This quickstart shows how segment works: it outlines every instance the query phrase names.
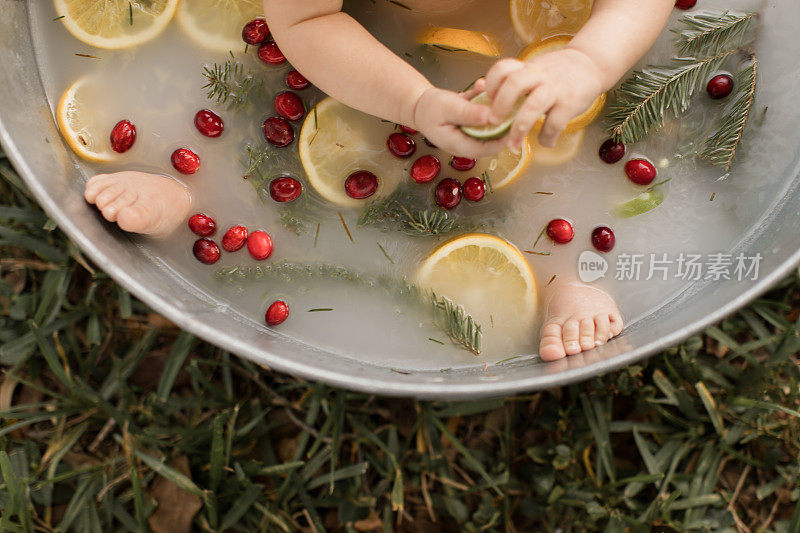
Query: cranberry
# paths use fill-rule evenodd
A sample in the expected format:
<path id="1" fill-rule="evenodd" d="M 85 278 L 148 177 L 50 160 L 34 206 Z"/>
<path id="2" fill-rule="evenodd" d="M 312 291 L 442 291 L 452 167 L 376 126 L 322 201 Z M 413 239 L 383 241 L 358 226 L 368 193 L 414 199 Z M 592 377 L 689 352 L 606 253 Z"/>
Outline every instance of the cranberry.
<path id="1" fill-rule="evenodd" d="M 397 157 L 402 158 L 407 158 L 414 154 L 416 150 L 416 142 L 410 137 L 401 133 L 392 133 L 387 140 L 387 146 L 391 153 Z"/>
<path id="2" fill-rule="evenodd" d="M 370 197 L 377 191 L 378 185 L 378 179 L 373 173 L 366 171 L 356 171 L 346 178 L 344 185 L 347 195 L 355 199 L 364 199 Z"/>
<path id="3" fill-rule="evenodd" d="M 294 178 L 286 176 L 273 179 L 270 183 L 269 188 L 269 192 L 272 199 L 277 202 L 288 202 L 294 200 L 299 197 L 302 192 L 302 186 L 300 182 Z"/>
<path id="4" fill-rule="evenodd" d="M 172 153 L 171 158 L 171 162 L 174 168 L 180 173 L 189 175 L 194 174 L 197 172 L 201 164 L 199 156 L 191 150 L 184 148 L 179 148 Z"/>
<path id="5" fill-rule="evenodd" d="M 289 307 L 287 303 L 283 301 L 274 301 L 268 308 L 265 315 L 265 320 L 268 326 L 275 326 L 280 324 L 288 318 L 289 314 Z"/>
<path id="6" fill-rule="evenodd" d="M 269 29 L 265 19 L 259 17 L 247 23 L 244 27 L 242 33 L 242 38 L 245 43 L 249 45 L 258 45 L 262 43 L 266 40 L 269 33 Z"/>
<path id="7" fill-rule="evenodd" d="M 426 183 L 431 181 L 436 178 L 439 174 L 441 167 L 440 161 L 434 155 L 425 155 L 416 160 L 413 164 L 410 170 L 410 174 L 413 180 L 418 183 Z"/>
<path id="8" fill-rule="evenodd" d="M 286 62 L 286 59 L 276 43 L 273 41 L 267 41 L 258 48 L 257 54 L 260 60 L 261 60 L 265 63 L 272 65 L 280 65 Z"/>
<path id="9" fill-rule="evenodd" d="M 461 185 L 459 181 L 451 178 L 445 178 L 438 183 L 435 190 L 435 198 L 436 204 L 445 209 L 453 209 L 461 202 Z"/>
<path id="10" fill-rule="evenodd" d="M 485 194 L 485 183 L 479 178 L 475 177 L 471 177 L 464 182 L 463 189 L 464 198 L 470 201 L 477 202 L 484 198 Z"/>
<path id="11" fill-rule="evenodd" d="M 296 70 L 291 70 L 286 76 L 286 83 L 289 88 L 296 90 L 301 90 L 306 88 L 311 84 L 301 73 Z"/>
<path id="12" fill-rule="evenodd" d="M 565 244 L 570 242 L 574 236 L 574 230 L 571 223 L 569 221 L 562 219 L 554 219 L 548 223 L 546 231 L 549 238 L 556 244 Z"/>
<path id="13" fill-rule="evenodd" d="M 207 109 L 202 109 L 196 113 L 194 122 L 197 129 L 201 134 L 207 137 L 214 138 L 221 136 L 224 130 L 224 123 L 221 117 L 215 113 Z"/>
<path id="14" fill-rule="evenodd" d="M 419 132 L 416 130 L 407 126 L 401 125 L 399 127 L 402 132 L 408 135 L 415 135 Z"/>
<path id="15" fill-rule="evenodd" d="M 711 99 L 723 99 L 730 95 L 734 87 L 734 79 L 729 74 L 721 74 L 713 77 L 707 84 L 707 91 Z"/>
<path id="16" fill-rule="evenodd" d="M 214 264 L 220 259 L 220 250 L 218 245 L 214 241 L 207 238 L 201 238 L 196 241 L 193 246 L 193 254 L 197 260 L 205 264 Z"/>
<path id="17" fill-rule="evenodd" d="M 294 139 L 294 132 L 289 122 L 282 118 L 278 117 L 270 117 L 263 123 L 263 131 L 265 139 L 270 143 L 278 147 L 285 147 L 292 143 Z"/>
<path id="18" fill-rule="evenodd" d="M 303 117 L 305 113 L 305 109 L 302 101 L 298 95 L 289 91 L 278 93 L 274 100 L 274 108 L 279 115 L 291 121 L 296 121 Z"/>
<path id="19" fill-rule="evenodd" d="M 224 250 L 228 252 L 235 252 L 243 247 L 248 238 L 248 231 L 246 227 L 239 225 L 229 228 L 223 236 L 221 243 Z"/>
<path id="20" fill-rule="evenodd" d="M 599 150 L 599 156 L 606 164 L 613 164 L 619 162 L 624 156 L 626 152 L 626 148 L 623 143 L 614 141 L 613 139 L 607 139 L 601 146 Z"/>
<path id="21" fill-rule="evenodd" d="M 247 249 L 252 258 L 261 261 L 267 259 L 272 254 L 273 246 L 272 240 L 268 233 L 259 230 L 251 233 L 247 238 Z"/>
<path id="22" fill-rule="evenodd" d="M 188 226 L 192 232 L 201 237 L 209 237 L 215 234 L 217 228 L 216 223 L 212 217 L 199 213 L 191 216 L 188 221 Z"/>
<path id="23" fill-rule="evenodd" d="M 687 10 L 692 8 L 696 5 L 697 1 L 698 0 L 676 0 L 675 7 L 680 9 Z"/>
<path id="24" fill-rule="evenodd" d="M 640 185 L 649 185 L 656 177 L 657 172 L 654 166 L 651 162 L 644 159 L 632 159 L 625 164 L 625 171 L 629 179 L 634 183 Z"/>
<path id="25" fill-rule="evenodd" d="M 603 226 L 599 226 L 594 229 L 591 236 L 592 244 L 598 251 L 606 253 L 611 251 L 615 244 L 615 237 L 614 233 L 610 228 Z"/>
<path id="26" fill-rule="evenodd" d="M 129 120 L 122 120 L 115 125 L 112 130 L 110 136 L 111 147 L 115 152 L 122 153 L 126 152 L 131 149 L 131 148 L 135 142 L 137 133 L 136 128 Z"/>
<path id="27" fill-rule="evenodd" d="M 451 167 L 458 171 L 467 171 L 472 169 L 476 164 L 476 160 L 471 158 L 459 157 L 454 156 L 449 163 Z"/>

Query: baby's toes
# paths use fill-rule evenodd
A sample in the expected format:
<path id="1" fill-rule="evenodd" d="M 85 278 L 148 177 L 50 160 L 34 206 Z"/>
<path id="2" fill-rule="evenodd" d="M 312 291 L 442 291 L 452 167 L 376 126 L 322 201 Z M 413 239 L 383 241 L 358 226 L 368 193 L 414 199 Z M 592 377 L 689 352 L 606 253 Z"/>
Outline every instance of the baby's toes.
<path id="1" fill-rule="evenodd" d="M 562 327 L 560 323 L 552 322 L 542 328 L 542 337 L 540 343 L 540 348 L 539 352 L 541 357 L 544 361 L 554 361 L 564 358 L 566 355 L 562 338 Z"/>
<path id="2" fill-rule="evenodd" d="M 617 312 L 613 312 L 608 315 L 610 324 L 611 337 L 615 337 L 621 333 L 624 327 L 624 323 L 621 315 Z"/>
<path id="3" fill-rule="evenodd" d="M 580 346 L 583 351 L 589 350 L 595 347 L 595 326 L 593 318 L 585 318 L 580 320 L 579 329 L 580 327 L 579 338 L 579 342 Z"/>
<path id="4" fill-rule="evenodd" d="M 90 202 L 95 204 L 98 208 L 102 209 L 114 202 L 117 198 L 121 196 L 125 189 L 121 184 L 115 183 L 106 184 L 104 189 L 98 191 L 93 201 L 89 200 Z"/>
<path id="5" fill-rule="evenodd" d="M 125 190 L 114 200 L 105 206 L 101 206 L 98 204 L 104 217 L 107 220 L 111 222 L 115 222 L 120 211 L 129 206 L 135 201 L 136 195 L 129 190 Z"/>
<path id="6" fill-rule="evenodd" d="M 581 352 L 581 346 L 579 341 L 580 329 L 580 322 L 576 319 L 569 319 L 564 323 L 562 330 L 562 337 L 566 354 L 569 355 L 574 355 Z"/>
<path id="7" fill-rule="evenodd" d="M 84 197 L 88 203 L 95 203 L 98 194 L 108 189 L 109 185 L 113 183 L 113 179 L 107 175 L 102 174 L 100 175 L 95 175 L 87 181 L 84 191 Z"/>
<path id="8" fill-rule="evenodd" d="M 611 337 L 609 315 L 599 315 L 594 318 L 595 330 L 595 344 L 599 346 L 606 343 Z"/>
<path id="9" fill-rule="evenodd" d="M 152 216 L 148 209 L 141 202 L 137 202 L 122 208 L 117 215 L 117 223 L 120 228 L 126 232 L 139 233 L 145 232 L 152 222 Z"/>

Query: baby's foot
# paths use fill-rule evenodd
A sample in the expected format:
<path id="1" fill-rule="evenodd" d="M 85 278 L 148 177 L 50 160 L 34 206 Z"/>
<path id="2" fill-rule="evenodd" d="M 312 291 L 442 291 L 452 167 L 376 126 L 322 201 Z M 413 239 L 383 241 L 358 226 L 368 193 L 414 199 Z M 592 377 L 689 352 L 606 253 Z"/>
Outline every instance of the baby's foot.
<path id="1" fill-rule="evenodd" d="M 603 291 L 586 285 L 574 284 L 564 284 L 555 288 L 549 302 L 540 345 L 540 355 L 544 361 L 554 361 L 563 358 L 567 355 L 574 355 L 601 345 L 619 334 L 623 328 L 623 319 L 613 299 Z"/>
<path id="2" fill-rule="evenodd" d="M 123 231 L 156 236 L 162 236 L 168 234 L 182 223 L 188 213 L 191 201 L 188 190 L 178 182 L 162 176 L 138 172 L 127 171 L 113 174 L 103 174 L 94 176 L 87 182 L 84 193 L 86 201 L 97 206 L 106 220 L 116 223 Z"/>

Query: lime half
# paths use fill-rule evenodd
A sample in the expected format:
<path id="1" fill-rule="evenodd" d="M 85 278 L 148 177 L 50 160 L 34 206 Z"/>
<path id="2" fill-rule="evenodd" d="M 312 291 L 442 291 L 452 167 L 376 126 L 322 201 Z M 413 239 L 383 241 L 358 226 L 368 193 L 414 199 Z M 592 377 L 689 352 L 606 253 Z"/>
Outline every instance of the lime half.
<path id="1" fill-rule="evenodd" d="M 617 215 L 622 218 L 629 218 L 643 214 L 652 210 L 659 206 L 664 200 L 665 196 L 663 191 L 660 187 L 656 187 L 641 194 L 635 198 L 619 206 L 616 211 Z"/>
<path id="2" fill-rule="evenodd" d="M 477 127 L 467 126 L 462 126 L 461 129 L 466 135 L 482 141 L 489 141 L 498 139 L 504 136 L 509 132 L 514 121 L 516 113 L 524 100 L 520 100 L 514 107 L 509 117 L 499 125 L 490 125 Z M 492 105 L 487 93 L 483 92 L 472 99 L 472 102 L 485 105 Z"/>

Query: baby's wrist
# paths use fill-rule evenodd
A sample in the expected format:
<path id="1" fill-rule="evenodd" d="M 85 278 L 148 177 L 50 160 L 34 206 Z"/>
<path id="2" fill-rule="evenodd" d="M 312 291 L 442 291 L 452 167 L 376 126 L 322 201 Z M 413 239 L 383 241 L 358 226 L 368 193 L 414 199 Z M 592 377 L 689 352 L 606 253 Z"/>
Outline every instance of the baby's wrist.
<path id="1" fill-rule="evenodd" d="M 410 107 L 410 111 L 404 114 L 406 118 L 403 124 L 414 129 L 420 130 L 420 121 L 419 116 L 422 100 L 429 96 L 430 92 L 437 89 L 431 84 L 427 84 L 416 89 L 414 96 L 410 100 L 411 105 Z"/>
<path id="2" fill-rule="evenodd" d="M 574 54 L 574 57 L 578 59 L 586 68 L 589 73 L 597 80 L 600 85 L 600 92 L 605 92 L 611 89 L 615 84 L 617 80 L 611 78 L 592 56 L 592 55 L 579 48 L 568 45 L 564 50 L 568 53 Z"/>

